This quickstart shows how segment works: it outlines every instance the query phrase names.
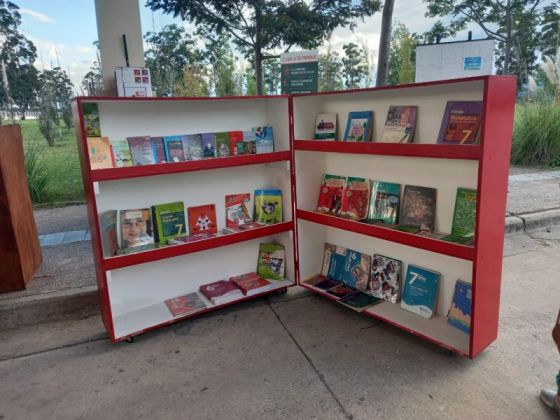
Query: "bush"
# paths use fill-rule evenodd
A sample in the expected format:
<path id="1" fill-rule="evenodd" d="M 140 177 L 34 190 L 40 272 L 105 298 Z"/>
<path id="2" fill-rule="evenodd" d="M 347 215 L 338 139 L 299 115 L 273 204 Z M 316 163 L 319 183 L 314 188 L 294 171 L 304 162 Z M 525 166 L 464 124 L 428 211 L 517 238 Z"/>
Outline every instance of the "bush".
<path id="1" fill-rule="evenodd" d="M 511 162 L 515 164 L 532 165 L 560 166 L 560 107 L 550 103 L 537 103 L 533 104 L 528 104 L 518 105 L 516 110 L 513 135 L 512 154 Z"/>
<path id="2" fill-rule="evenodd" d="M 42 202 L 46 191 L 49 180 L 49 173 L 43 161 L 40 148 L 32 144 L 28 144 L 24 154 L 24 162 L 28 185 L 32 201 L 35 204 Z"/>

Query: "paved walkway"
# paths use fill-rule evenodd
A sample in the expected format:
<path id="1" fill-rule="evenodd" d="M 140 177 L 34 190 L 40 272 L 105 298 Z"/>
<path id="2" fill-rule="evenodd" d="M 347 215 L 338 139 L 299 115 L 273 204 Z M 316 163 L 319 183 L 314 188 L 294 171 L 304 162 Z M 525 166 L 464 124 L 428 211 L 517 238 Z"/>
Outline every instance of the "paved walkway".
<path id="1" fill-rule="evenodd" d="M 39 239 L 41 247 L 54 246 L 63 245 L 83 241 L 90 241 L 91 239 L 90 232 L 87 230 L 80 230 L 76 231 L 71 231 L 39 235 Z"/>

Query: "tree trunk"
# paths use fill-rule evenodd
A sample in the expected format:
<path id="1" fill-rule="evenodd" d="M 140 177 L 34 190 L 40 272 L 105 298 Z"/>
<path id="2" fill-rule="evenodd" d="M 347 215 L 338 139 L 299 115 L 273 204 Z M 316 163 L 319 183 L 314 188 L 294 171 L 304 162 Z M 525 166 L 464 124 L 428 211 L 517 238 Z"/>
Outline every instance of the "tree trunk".
<path id="1" fill-rule="evenodd" d="M 379 47 L 379 51 L 377 71 L 376 86 L 382 86 L 387 84 L 389 65 L 389 54 L 392 29 L 392 19 L 394 4 L 395 0 L 385 0 L 382 15 L 382 23 Z"/>
<path id="2" fill-rule="evenodd" d="M 257 95 L 263 95 L 263 86 L 262 63 L 262 36 L 261 29 L 262 11 L 260 1 L 255 6 L 255 75 L 256 83 Z"/>
<path id="3" fill-rule="evenodd" d="M 503 71 L 504 75 L 509 73 L 509 67 L 511 59 L 512 41 L 513 43 L 512 30 L 512 19 L 511 0 L 508 0 L 506 8 L 506 34 L 505 49 L 505 53 Z"/>

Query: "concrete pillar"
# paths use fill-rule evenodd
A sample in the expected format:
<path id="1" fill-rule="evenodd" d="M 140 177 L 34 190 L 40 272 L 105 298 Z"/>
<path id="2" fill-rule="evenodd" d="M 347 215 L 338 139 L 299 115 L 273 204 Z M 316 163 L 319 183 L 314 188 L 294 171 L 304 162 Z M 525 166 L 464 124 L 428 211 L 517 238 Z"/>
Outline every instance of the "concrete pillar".
<path id="1" fill-rule="evenodd" d="M 145 67 L 140 13 L 139 0 L 95 0 L 95 6 L 96 12 L 101 65 L 105 95 L 116 95 L 116 89 L 114 71 L 116 67 L 122 67 L 126 65 L 122 35 L 126 34 L 130 67 Z"/>

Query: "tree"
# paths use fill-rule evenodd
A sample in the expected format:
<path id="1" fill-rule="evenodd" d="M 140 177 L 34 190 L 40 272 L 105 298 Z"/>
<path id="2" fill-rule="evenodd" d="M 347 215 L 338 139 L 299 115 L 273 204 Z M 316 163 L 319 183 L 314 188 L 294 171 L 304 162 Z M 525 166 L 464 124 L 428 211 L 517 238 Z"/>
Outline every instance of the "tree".
<path id="1" fill-rule="evenodd" d="M 377 71 L 376 86 L 382 86 L 387 84 L 389 69 L 389 56 L 391 44 L 392 24 L 392 17 L 395 0 L 385 0 L 384 3 L 382 13 L 382 21 L 380 38 Z"/>
<path id="2" fill-rule="evenodd" d="M 362 84 L 362 87 L 370 87 L 374 85 L 375 62 L 374 58 L 375 58 L 373 50 L 371 50 L 365 40 L 361 40 L 362 52 L 361 50 L 362 57 L 362 61 L 365 67 L 366 72 L 361 84 Z"/>
<path id="3" fill-rule="evenodd" d="M 217 96 L 231 96 L 238 94 L 235 78 L 235 69 L 236 58 L 233 53 L 230 42 L 230 36 L 226 33 L 222 33 L 216 37 L 208 38 L 206 44 L 205 53 L 210 70 L 210 77 L 211 91 Z"/>
<path id="4" fill-rule="evenodd" d="M 54 147 L 56 135 L 59 124 L 59 119 L 57 111 L 56 96 L 53 84 L 49 83 L 41 84 L 41 88 L 39 92 L 39 115 L 38 117 L 39 129 L 41 133 L 45 138 L 49 147 Z"/>
<path id="5" fill-rule="evenodd" d="M 408 83 L 413 83 L 415 79 L 415 51 L 418 35 L 411 33 L 403 23 L 397 22 L 394 26 L 391 43 L 392 47 L 389 62 L 389 71 L 388 84 L 393 85 Z"/>
<path id="6" fill-rule="evenodd" d="M 338 27 L 355 28 L 355 19 L 370 16 L 380 9 L 380 0 L 311 0 L 307 1 L 279 0 L 148 0 L 147 5 L 153 10 L 161 10 L 200 26 L 208 33 L 228 32 L 242 53 L 252 58 L 258 95 L 263 93 L 263 60 L 278 57 L 277 49 L 287 51 L 295 45 L 305 49 L 318 47 Z"/>
<path id="7" fill-rule="evenodd" d="M 81 83 L 81 86 L 87 96 L 96 96 L 100 95 L 103 90 L 103 81 L 101 71 L 98 62 L 94 61 L 88 72 L 84 76 Z"/>
<path id="8" fill-rule="evenodd" d="M 201 64 L 192 64 L 184 67 L 181 81 L 175 84 L 175 93 L 180 96 L 193 97 L 209 96 L 209 88 L 207 80 L 207 73 L 205 67 Z"/>
<path id="9" fill-rule="evenodd" d="M 280 90 L 281 84 L 281 65 L 279 60 L 275 58 L 266 60 L 263 64 L 264 82 L 267 94 L 272 95 L 278 94 Z"/>
<path id="10" fill-rule="evenodd" d="M 560 14 L 558 10 L 560 9 L 560 2 L 555 2 L 552 4 L 547 6 L 543 9 L 541 26 L 540 48 L 543 54 L 548 56 L 552 56 L 556 54 L 556 50 L 560 45 Z"/>
<path id="11" fill-rule="evenodd" d="M 342 62 L 339 56 L 338 52 L 332 50 L 331 45 L 328 44 L 326 54 L 319 54 L 319 91 L 331 91 L 343 89 L 342 70 Z"/>
<path id="12" fill-rule="evenodd" d="M 40 112 L 44 112 L 45 115 L 50 115 L 54 112 L 53 120 L 56 126 L 60 128 L 60 121 L 63 120 L 68 129 L 72 126 L 72 117 L 70 104 L 73 93 L 73 85 L 67 73 L 59 67 L 55 67 L 52 69 L 43 71 L 39 76 L 39 80 L 42 88 L 39 96 L 40 106 Z M 50 147 L 55 143 L 51 144 L 45 134 Z"/>
<path id="13" fill-rule="evenodd" d="M 7 65 L 7 77 L 11 95 L 13 102 L 18 108 L 21 113 L 21 119 L 25 120 L 25 112 L 29 110 L 37 101 L 37 95 L 40 87 L 39 80 L 39 71 L 31 64 L 21 64 L 18 66 Z M 6 97 L 6 93 L 2 85 L 0 96 Z"/>
<path id="14" fill-rule="evenodd" d="M 362 52 L 357 44 L 353 43 L 350 43 L 343 45 L 345 55 L 342 59 L 343 69 L 343 77 L 346 88 L 353 89 L 361 86 L 364 79 L 367 75 L 368 67 L 363 58 Z"/>

